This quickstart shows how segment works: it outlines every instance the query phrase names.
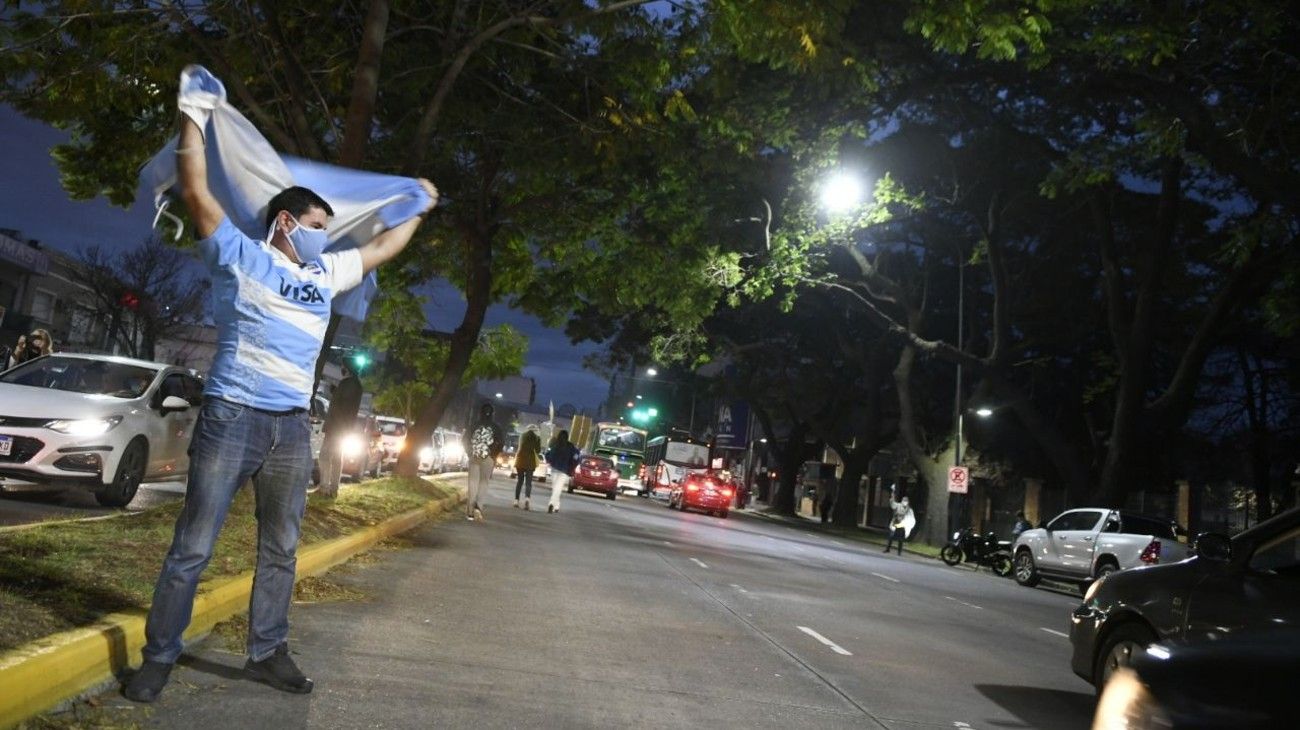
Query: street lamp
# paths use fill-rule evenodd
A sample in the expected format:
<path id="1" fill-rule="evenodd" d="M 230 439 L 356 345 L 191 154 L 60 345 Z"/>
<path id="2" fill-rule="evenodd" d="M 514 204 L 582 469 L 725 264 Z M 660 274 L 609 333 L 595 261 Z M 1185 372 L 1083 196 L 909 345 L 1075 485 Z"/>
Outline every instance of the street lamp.
<path id="1" fill-rule="evenodd" d="M 981 407 L 975 410 L 975 414 L 983 418 L 988 418 L 993 414 L 993 410 L 987 407 Z"/>
<path id="2" fill-rule="evenodd" d="M 503 393 L 499 392 L 495 393 L 495 395 L 496 399 L 502 399 L 503 397 Z"/>
<path id="3" fill-rule="evenodd" d="M 694 386 L 692 384 L 691 391 L 691 406 L 688 430 L 694 436 L 694 424 L 696 404 L 696 395 Z M 658 375 L 658 371 L 652 367 L 648 367 L 645 372 L 648 377 L 653 378 Z M 680 381 L 663 380 L 657 382 L 680 384 Z M 633 406 L 629 403 L 629 408 Z"/>
<path id="4" fill-rule="evenodd" d="M 822 206 L 832 213 L 845 213 L 860 204 L 865 196 L 865 187 L 860 177 L 845 171 L 840 171 L 828 178 L 822 185 L 820 195 Z"/>

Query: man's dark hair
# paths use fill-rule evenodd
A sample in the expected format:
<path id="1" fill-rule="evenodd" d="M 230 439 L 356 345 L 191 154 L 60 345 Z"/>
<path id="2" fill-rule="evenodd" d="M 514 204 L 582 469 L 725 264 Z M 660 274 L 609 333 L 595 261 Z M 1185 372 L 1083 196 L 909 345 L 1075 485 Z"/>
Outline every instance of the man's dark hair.
<path id="1" fill-rule="evenodd" d="M 345 378 L 351 376 L 353 373 L 352 369 L 345 363 L 340 363 L 341 375 Z M 270 225 L 268 222 L 268 227 Z"/>
<path id="2" fill-rule="evenodd" d="M 494 406 L 490 403 L 483 403 L 480 409 L 480 413 L 483 418 L 491 418 L 494 412 Z"/>
<path id="3" fill-rule="evenodd" d="M 294 186 L 285 189 L 273 197 L 268 205 L 265 221 L 265 226 L 269 228 L 280 211 L 286 211 L 296 219 L 313 207 L 321 208 L 328 216 L 333 217 L 335 213 L 328 203 L 312 190 L 299 186 Z"/>

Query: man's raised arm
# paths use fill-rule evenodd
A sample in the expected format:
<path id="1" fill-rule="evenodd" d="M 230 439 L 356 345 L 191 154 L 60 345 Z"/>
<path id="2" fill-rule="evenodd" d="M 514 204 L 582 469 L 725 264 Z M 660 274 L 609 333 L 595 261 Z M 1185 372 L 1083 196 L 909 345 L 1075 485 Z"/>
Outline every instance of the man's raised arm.
<path id="1" fill-rule="evenodd" d="M 428 180 L 421 178 L 419 182 L 430 198 L 430 203 L 423 213 L 379 234 L 369 242 L 358 248 L 362 261 L 363 270 L 368 272 L 394 257 L 405 248 L 423 219 L 423 215 L 433 208 L 438 198 L 437 190 Z"/>
<path id="2" fill-rule="evenodd" d="M 201 131 L 195 122 L 186 115 L 181 115 L 180 131 L 176 149 L 178 177 L 182 192 L 182 199 L 193 222 L 199 239 L 206 239 L 214 233 L 226 215 L 208 188 L 204 141 Z"/>

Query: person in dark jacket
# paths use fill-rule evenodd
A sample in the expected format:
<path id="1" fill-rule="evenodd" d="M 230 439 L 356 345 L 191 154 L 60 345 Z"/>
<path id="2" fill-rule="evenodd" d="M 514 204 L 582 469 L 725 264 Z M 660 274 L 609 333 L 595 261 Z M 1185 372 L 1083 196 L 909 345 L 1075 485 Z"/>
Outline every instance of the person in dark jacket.
<path id="1" fill-rule="evenodd" d="M 1012 537 L 1013 541 L 1023 532 L 1026 530 L 1033 529 L 1033 525 L 1027 519 L 1023 511 L 1018 511 L 1016 514 L 1016 521 L 1012 529 Z"/>
<path id="2" fill-rule="evenodd" d="M 320 459 L 321 482 L 318 494 L 325 497 L 337 496 L 341 477 L 342 457 L 341 443 L 356 420 L 363 394 L 362 386 L 358 376 L 344 363 L 341 367 L 343 377 L 332 390 L 330 403 L 323 427 L 324 437 Z"/>
<path id="3" fill-rule="evenodd" d="M 559 512 L 561 494 L 569 481 L 580 458 L 580 451 L 569 440 L 567 430 L 560 430 L 552 441 L 545 455 L 546 461 L 551 468 L 552 493 L 548 506 L 548 513 Z"/>
<path id="4" fill-rule="evenodd" d="M 530 503 L 533 474 L 541 458 L 541 442 L 535 425 L 529 425 L 520 439 L 518 449 L 515 456 L 514 465 L 517 475 L 514 506 L 519 508 L 521 489 L 524 493 L 523 510 L 530 510 Z"/>
<path id="5" fill-rule="evenodd" d="M 831 475 L 824 478 L 820 486 L 820 505 L 819 509 L 821 521 L 824 524 L 828 522 L 830 518 L 832 509 L 838 489 L 838 484 L 835 476 Z"/>
<path id="6" fill-rule="evenodd" d="M 467 519 L 471 521 L 484 519 L 482 507 L 488 493 L 489 482 L 494 470 L 496 456 L 500 453 L 504 444 L 504 438 L 502 430 L 493 420 L 494 409 L 491 403 L 484 403 L 480 408 L 479 418 L 464 435 L 464 449 L 469 459 L 468 482 L 468 490 L 466 506 Z"/>

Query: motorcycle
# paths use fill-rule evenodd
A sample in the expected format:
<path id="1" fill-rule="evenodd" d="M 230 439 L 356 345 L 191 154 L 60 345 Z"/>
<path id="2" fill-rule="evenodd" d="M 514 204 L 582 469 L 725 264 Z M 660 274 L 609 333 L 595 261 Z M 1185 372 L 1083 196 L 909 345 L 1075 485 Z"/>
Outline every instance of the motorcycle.
<path id="1" fill-rule="evenodd" d="M 995 533 L 991 532 L 978 536 L 973 528 L 967 527 L 953 534 L 951 541 L 941 549 L 940 557 L 948 566 L 955 566 L 964 561 L 978 566 L 989 566 L 996 575 L 1004 577 L 1011 574 L 1013 567 L 1012 555 L 1010 550 L 1012 543 L 1008 541 L 999 541 Z"/>

